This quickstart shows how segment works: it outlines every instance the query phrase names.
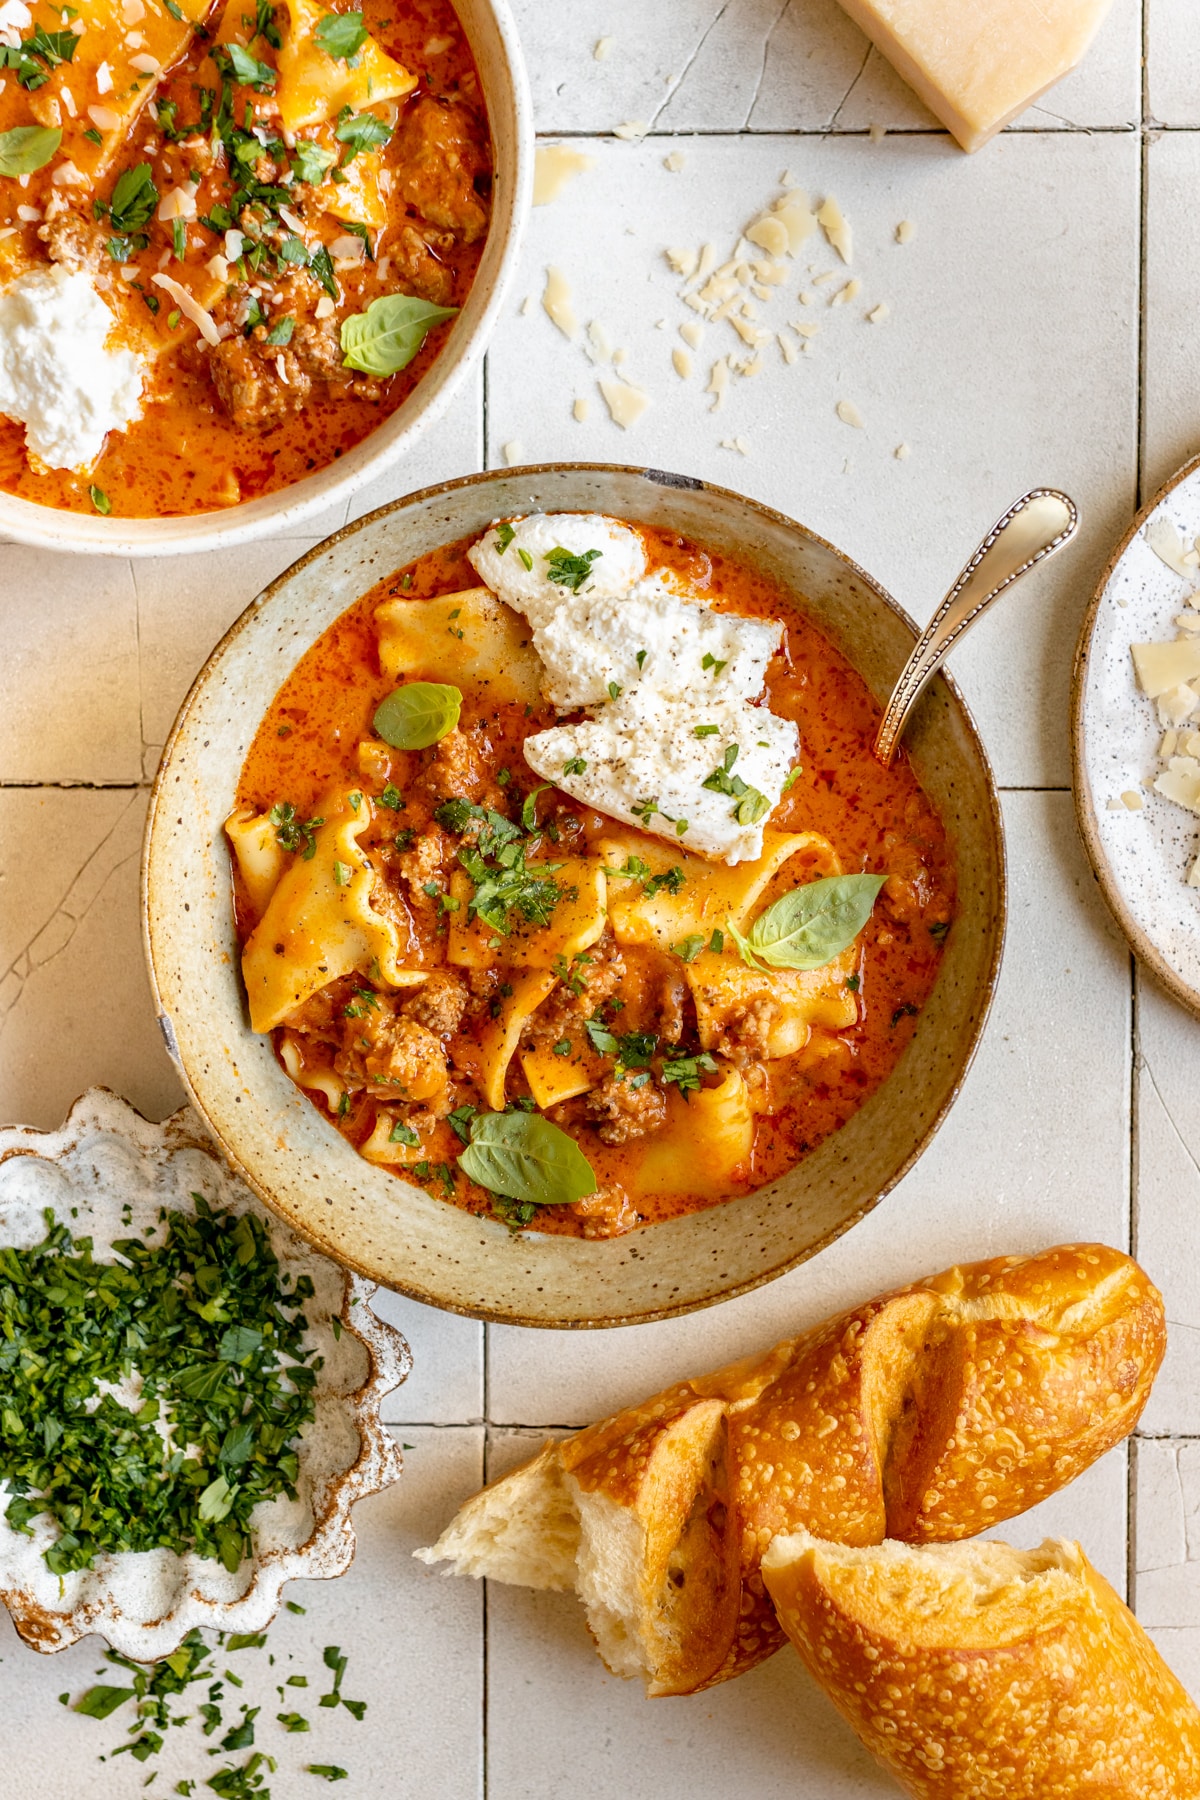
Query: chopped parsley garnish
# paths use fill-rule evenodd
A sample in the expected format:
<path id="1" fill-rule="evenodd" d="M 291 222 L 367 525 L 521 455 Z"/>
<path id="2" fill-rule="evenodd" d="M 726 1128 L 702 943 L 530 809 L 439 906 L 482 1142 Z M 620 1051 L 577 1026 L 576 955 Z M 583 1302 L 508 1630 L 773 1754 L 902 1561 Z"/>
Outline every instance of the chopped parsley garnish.
<path id="1" fill-rule="evenodd" d="M 471 831 L 473 840 L 461 845 L 456 858 L 474 884 L 474 894 L 468 905 L 468 918 L 479 918 L 500 935 L 509 935 L 517 922 L 513 915 L 535 926 L 547 926 L 562 890 L 552 877 L 563 866 L 555 862 L 526 867 L 527 844 L 522 841 L 522 828 L 499 813 L 461 799 L 450 799 L 434 810 L 435 821 L 458 836 Z"/>
<path id="2" fill-rule="evenodd" d="M 720 726 L 713 724 L 709 724 L 694 727 L 694 736 L 699 739 L 719 734 Z"/>
<path id="3" fill-rule="evenodd" d="M 701 1088 L 701 1075 L 715 1073 L 718 1066 L 713 1057 L 704 1051 L 690 1056 L 679 1055 L 665 1058 L 662 1065 L 662 1080 L 664 1084 L 675 1084 L 684 1095 Z"/>
<path id="4" fill-rule="evenodd" d="M 405 803 L 399 789 L 389 780 L 378 797 L 378 803 L 392 810 L 400 810 Z"/>
<path id="5" fill-rule="evenodd" d="M 48 32 L 38 24 L 29 37 L 23 39 L 17 47 L 0 46 L 0 68 L 13 68 L 18 84 L 31 93 L 47 82 L 51 72 L 63 63 L 72 61 L 80 37 L 72 31 Z"/>
<path id="6" fill-rule="evenodd" d="M 89 496 L 97 513 L 106 516 L 111 514 L 112 502 L 106 492 L 96 485 L 90 485 L 89 490 Z"/>
<path id="7" fill-rule="evenodd" d="M 576 955 L 569 964 L 561 953 L 554 958 L 552 966 L 553 971 L 573 995 L 578 996 L 584 992 L 587 982 L 583 971 L 593 959 L 584 951 Z"/>
<path id="8" fill-rule="evenodd" d="M 389 1142 L 405 1144 L 410 1147 L 418 1147 L 421 1139 L 415 1129 L 403 1122 L 398 1121 L 394 1124 L 389 1137 Z"/>
<path id="9" fill-rule="evenodd" d="M 291 852 L 301 852 L 303 860 L 311 860 L 315 853 L 315 833 L 326 822 L 322 816 L 302 822 L 297 818 L 295 806 L 290 802 L 279 802 L 271 808 L 268 817 L 275 830 L 276 839 L 282 849 Z"/>
<path id="10" fill-rule="evenodd" d="M 671 952 L 679 957 L 688 965 L 696 959 L 704 947 L 705 941 L 702 934 L 688 934 L 679 943 L 670 945 Z"/>
<path id="11" fill-rule="evenodd" d="M 533 567 L 533 562 L 531 554 L 524 547 L 518 546 L 517 554 L 527 572 L 531 572 Z"/>
<path id="12" fill-rule="evenodd" d="M 552 1048 L 555 1055 L 561 1057 L 566 1057 L 570 1055 L 572 1048 L 572 1043 L 570 1038 L 563 1038 L 556 1042 Z"/>
<path id="13" fill-rule="evenodd" d="M 800 765 L 796 765 L 789 772 L 783 784 L 781 792 L 786 794 L 800 777 L 802 773 L 802 769 Z"/>
<path id="14" fill-rule="evenodd" d="M 565 587 L 577 593 L 592 574 L 592 564 L 604 554 L 594 549 L 576 555 L 559 546 L 546 553 L 545 560 L 548 565 L 547 576 L 551 583 Z"/>
<path id="15" fill-rule="evenodd" d="M 702 659 L 701 665 L 703 670 L 707 671 L 711 669 L 715 679 L 727 664 L 727 659 L 723 660 L 716 659 L 711 653 L 706 652 Z"/>
<path id="16" fill-rule="evenodd" d="M 327 171 L 337 159 L 336 152 L 310 139 L 299 138 L 293 152 L 293 168 L 298 182 L 316 186 L 322 185 Z"/>
<path id="17" fill-rule="evenodd" d="M 212 53 L 213 60 L 222 75 L 242 86 L 249 87 L 260 93 L 274 87 L 277 79 L 277 72 L 272 66 L 254 57 L 250 51 L 235 43 L 229 43 L 216 47 Z"/>
<path id="18" fill-rule="evenodd" d="M 581 774 L 586 771 L 588 765 L 584 758 L 576 756 L 567 760 L 563 765 L 562 771 L 563 775 Z"/>
<path id="19" fill-rule="evenodd" d="M 177 217 L 172 222 L 172 233 L 173 253 L 176 260 L 184 261 L 186 255 L 187 243 L 187 234 L 185 221 L 181 217 Z"/>
<path id="20" fill-rule="evenodd" d="M 97 146 L 101 146 L 103 142 L 101 135 L 95 127 L 89 127 L 83 134 L 85 140 L 90 142 Z"/>
<path id="21" fill-rule="evenodd" d="M 335 136 L 338 141 L 348 146 L 349 153 L 342 160 L 341 167 L 345 169 L 358 153 L 377 149 L 388 143 L 393 134 L 391 127 L 375 115 L 366 112 L 353 115 L 339 122 L 335 128 Z"/>
<path id="22" fill-rule="evenodd" d="M 333 873 L 335 884 L 341 888 L 349 885 L 353 875 L 352 867 L 338 860 L 333 862 Z"/>
<path id="23" fill-rule="evenodd" d="M 46 1239 L 29 1249 L 0 1249 L 0 1475 L 12 1495 L 4 1513 L 10 1527 L 31 1536 L 30 1521 L 47 1514 L 60 1528 L 43 1559 L 56 1575 L 88 1567 L 100 1553 L 163 1548 L 215 1558 L 233 1573 L 250 1550 L 249 1518 L 257 1504 L 285 1492 L 294 1501 L 299 1465 L 293 1442 L 315 1413 L 312 1391 L 321 1362 L 304 1345 L 303 1303 L 314 1291 L 307 1275 L 293 1283 L 280 1269 L 265 1227 L 254 1215 L 215 1211 L 197 1194 L 195 1215 L 168 1211 L 164 1243 L 117 1239 L 115 1264 L 94 1261 L 90 1238 L 75 1240 L 48 1210 Z M 127 1382 L 135 1373 L 141 1378 L 138 1410 L 131 1412 L 98 1384 Z M 169 1443 L 155 1429 L 160 1419 L 170 1424 Z"/>
<path id="24" fill-rule="evenodd" d="M 503 555 L 511 543 L 515 535 L 515 529 L 512 524 L 505 522 L 497 526 L 495 530 L 497 553 Z"/>
<path id="25" fill-rule="evenodd" d="M 643 671 L 645 662 L 647 658 L 648 653 L 645 649 L 641 649 L 636 654 L 636 661 L 639 672 Z"/>
<path id="26" fill-rule="evenodd" d="M 366 42 L 368 37 L 362 12 L 331 13 L 325 15 L 318 23 L 313 34 L 316 42 L 332 58 L 349 62 L 356 56 Z"/>
<path id="27" fill-rule="evenodd" d="M 739 752 L 739 746 L 735 743 L 726 747 L 721 764 L 700 784 L 706 789 L 733 797 L 736 802 L 731 813 L 739 824 L 752 826 L 768 814 L 772 805 L 764 794 L 747 784 L 738 776 L 730 774 Z"/>
<path id="28" fill-rule="evenodd" d="M 622 687 L 616 681 L 610 681 L 607 685 L 607 689 L 610 700 L 614 702 L 619 699 L 623 691 Z"/>

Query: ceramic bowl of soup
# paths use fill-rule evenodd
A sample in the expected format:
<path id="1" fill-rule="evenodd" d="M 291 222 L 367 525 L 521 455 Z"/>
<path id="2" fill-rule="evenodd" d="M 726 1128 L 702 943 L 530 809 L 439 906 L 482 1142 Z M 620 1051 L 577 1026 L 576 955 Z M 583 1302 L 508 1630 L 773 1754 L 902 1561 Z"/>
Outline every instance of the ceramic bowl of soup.
<path id="1" fill-rule="evenodd" d="M 193 1099 L 236 1168 L 288 1223 L 349 1266 L 426 1302 L 484 1318 L 543 1326 L 602 1326 L 666 1317 L 751 1289 L 812 1255 L 863 1217 L 913 1165 L 952 1106 L 979 1039 L 999 969 L 1006 906 L 1003 835 L 991 771 L 968 710 L 948 678 L 930 685 L 891 772 L 870 755 L 880 711 L 917 635 L 912 621 L 863 569 L 790 518 L 708 483 L 652 471 L 575 464 L 489 473 L 427 490 L 378 511 L 314 549 L 250 605 L 196 678 L 164 753 L 147 824 L 143 898 L 149 964 L 164 1036 Z"/>
<path id="2" fill-rule="evenodd" d="M 478 366 L 514 270 L 532 183 L 533 135 L 527 84 L 508 0 L 260 0 L 186 0 L 165 10 L 138 0 L 87 0 L 68 32 L 49 0 L 31 0 L 29 33 L 10 21 L 0 32 L 12 64 L 0 95 L 0 536 L 64 551 L 134 555 L 196 551 L 294 528 L 411 454 Z"/>

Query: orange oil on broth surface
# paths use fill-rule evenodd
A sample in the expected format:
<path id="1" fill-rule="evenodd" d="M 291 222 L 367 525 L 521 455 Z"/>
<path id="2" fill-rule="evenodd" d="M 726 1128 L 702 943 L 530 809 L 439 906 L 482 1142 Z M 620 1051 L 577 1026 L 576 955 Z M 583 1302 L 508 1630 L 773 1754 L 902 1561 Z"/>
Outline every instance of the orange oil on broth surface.
<path id="1" fill-rule="evenodd" d="M 145 378 L 142 417 L 122 433 L 111 433 L 101 458 L 87 473 L 58 470 L 35 472 L 25 460 L 23 424 L 0 416 L 0 487 L 38 504 L 92 514 L 94 486 L 109 498 L 115 517 L 167 517 L 214 511 L 278 491 L 338 460 L 385 421 L 412 392 L 440 354 L 454 321 L 435 325 L 414 360 L 395 376 L 332 386 L 317 382 L 303 410 L 263 429 L 236 425 L 220 405 L 209 370 L 204 342 L 186 318 L 177 323 L 178 343 L 166 328 L 176 303 L 151 283 L 172 245 L 171 225 L 151 220 L 147 249 L 131 253 L 125 266 L 137 265 L 119 305 L 139 291 L 150 298 L 155 329 L 166 345 Z M 481 197 L 487 204 L 491 151 L 481 86 L 462 28 L 448 0 L 355 0 L 373 40 L 420 80 L 412 94 L 400 101 L 397 126 L 382 153 L 382 168 L 394 175 L 404 164 L 404 120 L 427 95 L 459 102 L 477 140 Z M 394 197 L 376 260 L 338 269 L 339 318 L 364 311 L 379 294 L 413 291 L 389 254 L 388 237 L 419 220 Z M 137 123 L 118 162 L 118 172 L 148 161 L 161 195 L 181 178 L 178 152 L 163 136 L 147 108 Z M 452 242 L 443 232 L 436 252 L 445 289 L 437 303 L 463 307 L 487 240 Z M 198 32 L 187 54 L 164 76 L 154 103 L 176 102 L 180 121 L 197 117 L 196 82 L 213 44 Z M 188 284 L 222 245 L 221 236 L 192 222 L 185 259 L 170 259 L 164 272 Z M 224 195 L 217 170 L 196 186 L 197 214 L 201 220 Z M 103 297 L 127 287 L 111 258 L 103 259 L 96 277 Z M 29 252 L 43 258 L 36 220 L 24 227 Z M 326 215 L 326 241 L 350 229 Z M 23 202 L 44 199 L 36 184 L 17 196 Z M 238 107 L 257 98 L 248 88 L 235 88 Z M 208 30 L 215 33 L 223 8 L 209 13 Z M 32 177 L 33 184 L 49 182 L 49 166 Z M 105 199 L 114 185 L 115 175 L 102 185 Z"/>
<path id="2" fill-rule="evenodd" d="M 767 676 L 770 709 L 798 723 L 803 771 L 770 818 L 775 830 L 820 832 L 832 842 L 846 870 L 887 871 L 890 877 L 858 942 L 856 1024 L 836 1034 L 817 1032 L 802 1052 L 767 1064 L 771 1111 L 756 1113 L 751 1157 L 718 1200 L 746 1193 L 775 1180 L 840 1127 L 889 1074 L 912 1034 L 916 1014 L 932 988 L 954 903 L 954 877 L 942 824 L 902 752 L 888 772 L 870 754 L 880 712 L 860 676 L 798 609 L 763 577 L 677 538 L 643 527 L 649 566 L 672 566 L 716 609 L 786 621 L 785 641 Z M 465 553 L 470 540 L 434 553 L 385 579 L 343 614 L 301 661 L 272 704 L 247 755 L 238 791 L 238 804 L 258 812 L 287 799 L 307 818 L 336 781 L 363 782 L 357 746 L 369 732 L 374 709 L 393 684 L 380 673 L 373 612 L 382 601 L 399 596 L 423 598 L 478 584 Z M 553 714 L 479 702 L 466 693 L 460 729 L 473 739 L 487 778 L 509 769 L 513 780 L 484 799 L 515 813 L 537 781 L 520 753 L 523 738 L 553 722 Z M 398 823 L 420 835 L 438 800 L 420 796 L 420 778 L 433 753 L 387 751 L 389 776 L 409 801 L 404 810 L 377 821 L 361 840 L 379 866 L 395 865 L 388 846 Z M 578 1139 L 601 1187 L 627 1182 L 643 1151 L 642 1139 L 614 1146 L 599 1141 L 581 1098 L 551 1109 L 550 1116 Z M 624 952 L 619 1032 L 651 1027 L 665 967 L 678 960 L 649 949 Z M 492 1197 L 458 1174 L 451 1185 L 435 1165 L 452 1172 L 462 1142 L 443 1121 L 429 1140 L 429 1189 L 476 1213 L 489 1212 Z M 589 846 L 617 829 L 662 850 L 662 841 L 612 822 L 556 791 L 552 803 Z M 639 1197 L 617 1229 L 693 1212 L 715 1203 L 711 1193 Z M 444 931 L 434 902 L 410 909 L 415 936 L 408 949 L 433 967 L 443 959 Z M 481 1102 L 472 1081 L 472 1026 L 466 1021 L 450 1043 L 453 1104 Z M 533 1229 L 577 1235 L 609 1236 L 611 1225 L 563 1206 L 539 1209 Z M 329 1116 L 356 1145 L 371 1135 L 377 1103 L 359 1095 L 344 1117 Z M 755 911 L 821 871 L 805 866 L 804 852 L 784 864 Z M 415 672 L 413 678 L 455 681 L 453 649 L 440 666 Z M 514 1057 L 506 1090 L 510 1100 L 528 1089 Z M 238 894 L 240 936 L 246 938 L 252 920 Z M 694 1018 L 683 1037 L 695 1044 Z"/>

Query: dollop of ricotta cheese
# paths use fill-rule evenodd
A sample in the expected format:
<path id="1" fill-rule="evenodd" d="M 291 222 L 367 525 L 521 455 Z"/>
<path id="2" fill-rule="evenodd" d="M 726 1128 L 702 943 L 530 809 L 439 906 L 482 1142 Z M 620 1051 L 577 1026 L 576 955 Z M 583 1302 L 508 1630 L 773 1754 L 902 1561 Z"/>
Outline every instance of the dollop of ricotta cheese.
<path id="1" fill-rule="evenodd" d="M 24 274 L 0 293 L 0 412 L 25 424 L 27 451 L 49 467 L 86 471 L 99 456 L 109 431 L 124 429 L 140 415 L 144 360 L 130 350 L 108 346 L 117 320 L 85 274 L 56 266 Z"/>
<path id="2" fill-rule="evenodd" d="M 705 698 L 755 700 L 762 693 L 769 661 L 782 644 L 782 623 L 715 612 L 695 598 L 685 598 L 653 579 L 640 583 L 625 598 L 582 593 L 565 597 L 547 623 L 533 632 L 532 644 L 547 670 L 542 692 L 557 711 L 565 713 L 613 699 L 640 686 L 652 687 L 659 694 L 704 705 Z"/>
<path id="3" fill-rule="evenodd" d="M 623 595 L 647 574 L 646 550 L 640 534 L 629 526 L 602 514 L 533 514 L 513 523 L 492 527 L 467 555 L 486 586 L 536 628 L 547 624 L 571 592 L 593 595 Z M 578 559 L 596 551 L 586 578 L 554 581 L 555 564 L 550 560 L 559 549 Z"/>

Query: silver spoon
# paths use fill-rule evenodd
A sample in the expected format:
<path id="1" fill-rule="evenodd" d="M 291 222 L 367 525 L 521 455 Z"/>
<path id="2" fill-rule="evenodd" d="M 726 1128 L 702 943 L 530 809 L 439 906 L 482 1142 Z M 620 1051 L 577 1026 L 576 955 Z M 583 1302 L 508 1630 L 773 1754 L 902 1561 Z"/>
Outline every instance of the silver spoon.
<path id="1" fill-rule="evenodd" d="M 916 645 L 897 682 L 887 706 L 874 745 L 874 755 L 885 767 L 889 767 L 914 705 L 951 648 L 996 599 L 1024 575 L 1061 549 L 1076 533 L 1079 516 L 1075 502 L 1058 490 L 1036 487 L 1015 502 L 988 533 L 959 576 Z"/>

